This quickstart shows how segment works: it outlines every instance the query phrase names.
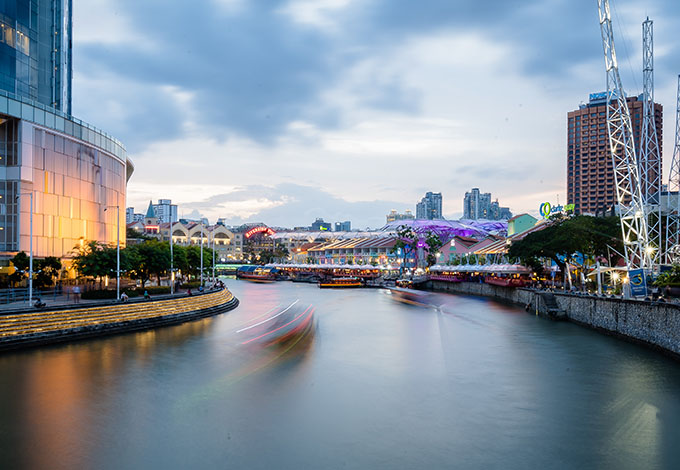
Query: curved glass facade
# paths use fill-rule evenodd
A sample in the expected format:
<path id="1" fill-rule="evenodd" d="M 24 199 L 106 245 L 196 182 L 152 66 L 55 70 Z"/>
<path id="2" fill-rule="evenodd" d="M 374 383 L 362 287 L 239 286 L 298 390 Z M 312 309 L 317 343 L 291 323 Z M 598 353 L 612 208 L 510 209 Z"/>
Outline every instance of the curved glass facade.
<path id="1" fill-rule="evenodd" d="M 1 0 L 0 5 L 0 90 L 33 100 L 66 113 L 71 114 L 71 84 L 72 78 L 71 55 L 71 33 L 72 27 L 71 0 Z"/>

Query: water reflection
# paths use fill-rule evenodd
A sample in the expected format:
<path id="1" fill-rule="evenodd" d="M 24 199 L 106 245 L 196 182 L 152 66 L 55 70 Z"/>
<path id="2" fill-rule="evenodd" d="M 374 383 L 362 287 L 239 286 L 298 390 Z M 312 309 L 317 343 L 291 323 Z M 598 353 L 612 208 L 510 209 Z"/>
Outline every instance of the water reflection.
<path id="1" fill-rule="evenodd" d="M 5 468 L 185 468 L 204 467 L 269 468 L 273 467 L 434 468 L 556 468 L 671 468 L 680 456 L 680 366 L 652 352 L 570 324 L 545 321 L 513 308 L 483 299 L 432 294 L 427 299 L 435 308 L 407 305 L 378 290 L 332 291 L 296 283 L 251 284 L 240 281 L 227 281 L 242 304 L 227 314 L 172 327 L 0 356 L 0 460 Z"/>

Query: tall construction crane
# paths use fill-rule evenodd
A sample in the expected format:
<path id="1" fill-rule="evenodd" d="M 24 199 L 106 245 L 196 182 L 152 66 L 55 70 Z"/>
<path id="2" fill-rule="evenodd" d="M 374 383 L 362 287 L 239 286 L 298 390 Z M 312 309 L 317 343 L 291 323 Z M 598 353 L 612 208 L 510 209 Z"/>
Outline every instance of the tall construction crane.
<path id="1" fill-rule="evenodd" d="M 649 243 L 654 249 L 649 250 L 653 269 L 659 266 L 662 256 L 663 247 L 661 241 L 661 219 L 660 202 L 661 180 L 661 159 L 656 124 L 654 106 L 654 69 L 653 46 L 653 22 L 648 17 L 642 24 L 643 46 L 643 116 L 640 139 L 640 151 L 638 157 L 642 200 L 647 218 Z"/>
<path id="2" fill-rule="evenodd" d="M 668 215 L 666 229 L 666 244 L 665 248 L 666 260 L 668 264 L 680 262 L 680 74 L 678 77 L 678 85 L 676 111 L 676 122 L 674 147 L 668 182 Z"/>
<path id="3" fill-rule="evenodd" d="M 652 268 L 651 252 L 649 242 L 646 213 L 641 191 L 639 168 L 633 136 L 630 114 L 619 73 L 615 50 L 609 0 L 598 0 L 599 18 L 607 77 L 607 123 L 609 138 L 609 145 L 614 169 L 617 199 L 622 230 L 625 260 L 629 270 L 642 268 L 645 272 Z"/>

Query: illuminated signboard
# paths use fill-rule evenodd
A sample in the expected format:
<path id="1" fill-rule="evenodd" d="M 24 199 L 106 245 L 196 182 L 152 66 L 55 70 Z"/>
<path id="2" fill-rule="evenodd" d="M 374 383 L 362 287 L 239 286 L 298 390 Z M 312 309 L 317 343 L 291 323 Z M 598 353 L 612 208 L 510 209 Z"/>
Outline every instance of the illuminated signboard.
<path id="1" fill-rule="evenodd" d="M 545 202 L 540 205 L 539 210 L 539 214 L 543 217 L 547 219 L 552 215 L 560 213 L 564 211 L 568 213 L 573 212 L 575 208 L 575 204 L 568 204 L 564 206 L 560 205 L 552 206 L 549 202 Z"/>
<path id="2" fill-rule="evenodd" d="M 258 226 L 260 227 L 255 227 L 245 232 L 244 237 L 248 239 L 249 238 L 258 233 L 263 233 L 266 235 L 271 236 L 275 234 L 276 232 L 270 228 L 268 227 L 262 226 Z"/>

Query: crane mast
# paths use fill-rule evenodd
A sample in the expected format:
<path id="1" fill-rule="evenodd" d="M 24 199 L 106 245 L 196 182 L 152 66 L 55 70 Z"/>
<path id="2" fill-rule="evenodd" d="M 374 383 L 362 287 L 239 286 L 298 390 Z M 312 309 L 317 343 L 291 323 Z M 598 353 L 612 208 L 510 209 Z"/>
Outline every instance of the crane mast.
<path id="1" fill-rule="evenodd" d="M 668 216 L 666 228 L 666 244 L 665 248 L 666 260 L 668 264 L 680 262 L 680 155 L 680 74 L 678 80 L 677 100 L 676 109 L 676 123 L 674 147 L 668 182 Z"/>
<path id="2" fill-rule="evenodd" d="M 647 218 L 641 191 L 639 168 L 633 136 L 630 114 L 619 73 L 615 50 L 609 0 L 597 0 L 607 79 L 607 124 L 609 139 L 609 145 L 614 171 L 618 206 L 623 238 L 625 260 L 629 270 L 636 269 L 650 270 L 652 264 L 648 240 Z"/>
<path id="3" fill-rule="evenodd" d="M 659 146 L 654 107 L 654 70 L 653 47 L 653 22 L 648 18 L 642 23 L 643 45 L 643 115 L 639 156 L 641 195 L 647 217 L 649 244 L 653 249 L 649 249 L 649 256 L 652 263 L 651 268 L 658 267 L 661 260 L 663 248 L 661 241 L 661 222 L 660 201 L 661 179 L 661 156 Z"/>

